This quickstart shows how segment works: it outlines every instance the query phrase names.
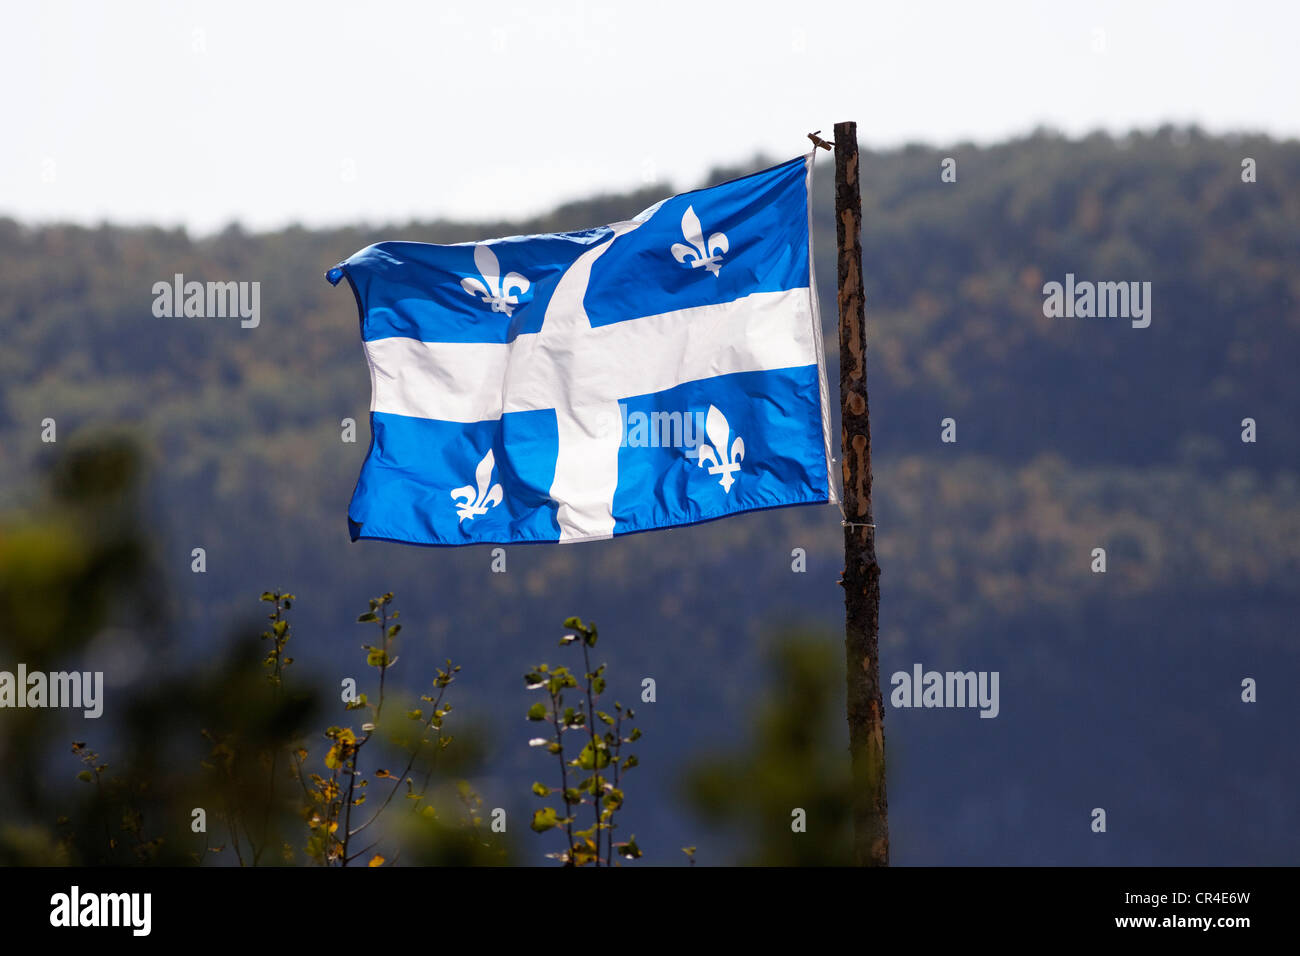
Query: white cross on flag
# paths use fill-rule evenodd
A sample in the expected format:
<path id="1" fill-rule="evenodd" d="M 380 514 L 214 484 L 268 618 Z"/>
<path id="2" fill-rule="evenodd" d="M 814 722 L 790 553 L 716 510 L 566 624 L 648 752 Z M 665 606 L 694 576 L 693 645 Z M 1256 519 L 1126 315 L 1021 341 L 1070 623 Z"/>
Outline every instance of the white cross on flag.
<path id="1" fill-rule="evenodd" d="M 346 277 L 356 296 L 371 379 L 371 443 L 348 511 L 351 536 L 432 545 L 586 540 L 693 523 L 758 509 L 832 501 L 827 381 L 812 267 L 808 207 L 811 155 L 733 181 L 666 199 L 628 221 L 577 232 L 516 237 L 455 245 L 386 241 L 365 248 L 326 273 L 333 284 Z"/>

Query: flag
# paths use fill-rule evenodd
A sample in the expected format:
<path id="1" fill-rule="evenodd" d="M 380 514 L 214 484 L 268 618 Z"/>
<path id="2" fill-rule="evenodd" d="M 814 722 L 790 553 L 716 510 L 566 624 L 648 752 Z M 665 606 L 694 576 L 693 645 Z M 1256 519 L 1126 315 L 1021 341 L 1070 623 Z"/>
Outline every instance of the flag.
<path id="1" fill-rule="evenodd" d="M 700 522 L 766 508 L 833 501 L 827 387 L 808 224 L 812 155 L 732 181 L 665 199 L 628 221 L 577 232 L 512 237 L 457 245 L 381 241 L 351 256 L 325 274 L 333 285 L 346 278 L 355 295 L 371 382 L 371 442 L 348 510 L 351 537 L 430 545 L 591 540 Z"/>

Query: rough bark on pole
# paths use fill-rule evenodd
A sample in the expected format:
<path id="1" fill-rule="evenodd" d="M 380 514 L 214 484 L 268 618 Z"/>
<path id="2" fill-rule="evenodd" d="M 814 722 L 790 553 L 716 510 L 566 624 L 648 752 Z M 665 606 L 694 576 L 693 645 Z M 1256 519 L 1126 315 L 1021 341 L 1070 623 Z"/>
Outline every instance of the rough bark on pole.
<path id="1" fill-rule="evenodd" d="M 846 624 L 847 704 L 853 784 L 854 861 L 860 865 L 888 866 L 889 858 L 882 697 L 880 685 L 878 647 L 880 569 L 876 560 L 872 491 L 871 441 L 867 389 L 867 346 L 861 251 L 861 204 L 856 123 L 846 122 L 834 126 L 835 147 L 840 371 L 840 393 L 842 417 L 841 450 L 843 485 L 845 564 L 842 582 L 845 592 Z"/>

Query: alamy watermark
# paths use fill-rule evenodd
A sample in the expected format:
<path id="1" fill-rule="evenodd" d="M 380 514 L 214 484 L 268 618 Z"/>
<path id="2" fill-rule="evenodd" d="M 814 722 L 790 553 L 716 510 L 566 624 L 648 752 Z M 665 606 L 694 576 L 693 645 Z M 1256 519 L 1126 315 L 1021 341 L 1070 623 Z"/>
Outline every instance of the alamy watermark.
<path id="1" fill-rule="evenodd" d="M 911 672 L 897 671 L 891 677 L 892 690 L 889 701 L 896 708 L 980 708 L 980 718 L 996 718 L 1000 712 L 999 689 L 999 672 L 978 671 L 954 672 L 925 671 L 922 664 L 915 663 Z"/>
<path id="2" fill-rule="evenodd" d="M 1152 285 L 1151 281 L 1076 281 L 1074 273 L 1067 273 L 1064 282 L 1049 281 L 1043 285 L 1043 315 L 1049 318 L 1129 318 L 1133 328 L 1146 328 L 1151 324 Z"/>
<path id="3" fill-rule="evenodd" d="M 81 709 L 85 718 L 96 719 L 103 714 L 103 672 L 28 672 L 26 664 L 18 663 L 16 672 L 0 671 L 0 708 L 62 708 Z"/>
<path id="4" fill-rule="evenodd" d="M 618 419 L 611 412 L 607 421 L 601 422 L 599 428 L 601 434 L 609 434 L 609 428 L 620 428 L 620 447 L 643 448 L 683 448 L 686 458 L 698 458 L 700 445 L 708 442 L 706 431 L 707 412 L 703 411 L 653 411 L 629 410 L 626 404 L 620 403 Z"/>
<path id="5" fill-rule="evenodd" d="M 170 282 L 163 280 L 153 283 L 152 292 L 155 297 L 152 308 L 153 316 L 161 318 L 185 317 L 202 318 L 239 318 L 242 328 L 256 328 L 260 323 L 260 281 L 210 281 L 205 283 L 197 281 L 185 281 L 183 274 L 177 273 Z"/>
<path id="6" fill-rule="evenodd" d="M 134 937 L 148 936 L 151 931 L 151 892 L 107 893 L 82 892 L 79 886 L 72 885 L 68 893 L 57 893 L 51 896 L 50 925 L 57 928 L 70 928 L 89 927 L 96 928 L 113 927 L 130 928 Z"/>

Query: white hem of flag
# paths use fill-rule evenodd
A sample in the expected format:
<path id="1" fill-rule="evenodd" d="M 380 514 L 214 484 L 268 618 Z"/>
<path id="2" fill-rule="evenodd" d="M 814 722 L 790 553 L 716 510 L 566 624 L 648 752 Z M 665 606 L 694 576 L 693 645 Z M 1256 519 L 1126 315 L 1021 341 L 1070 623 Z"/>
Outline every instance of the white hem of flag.
<path id="1" fill-rule="evenodd" d="M 825 452 L 828 494 L 827 503 L 838 504 L 840 500 L 833 470 L 829 392 L 822 324 L 819 307 L 819 294 L 815 276 L 812 207 L 813 199 L 812 182 L 817 147 L 815 145 L 807 157 L 807 173 L 806 178 L 808 226 L 809 293 L 819 384 L 822 424 Z"/>

